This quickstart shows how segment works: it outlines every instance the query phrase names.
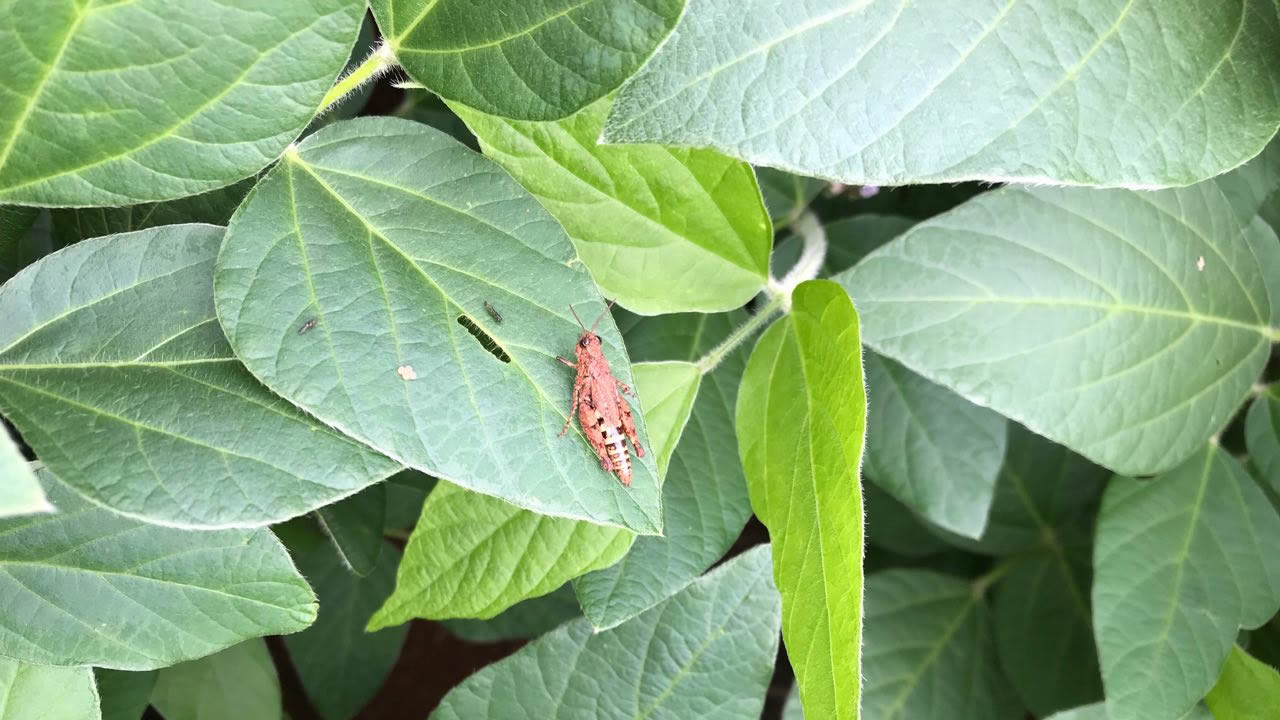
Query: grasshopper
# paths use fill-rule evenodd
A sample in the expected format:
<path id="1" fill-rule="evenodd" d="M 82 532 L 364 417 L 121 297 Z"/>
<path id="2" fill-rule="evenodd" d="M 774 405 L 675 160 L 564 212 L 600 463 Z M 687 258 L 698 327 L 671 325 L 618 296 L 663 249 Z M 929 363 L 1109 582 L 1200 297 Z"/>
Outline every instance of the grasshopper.
<path id="1" fill-rule="evenodd" d="M 583 331 L 575 348 L 576 364 L 557 355 L 557 360 L 577 371 L 569 413 L 560 435 L 564 435 L 571 425 L 575 407 L 584 434 L 597 455 L 603 470 L 616 473 L 624 486 L 629 487 L 632 481 L 631 458 L 622 438 L 624 434 L 634 448 L 637 457 L 644 457 L 644 451 L 638 440 L 634 421 L 630 407 L 619 391 L 632 394 L 631 389 L 613 376 L 608 362 L 603 353 L 600 337 L 594 333 L 595 327 L 612 306 L 612 302 L 588 330 L 571 305 L 570 309 Z"/>

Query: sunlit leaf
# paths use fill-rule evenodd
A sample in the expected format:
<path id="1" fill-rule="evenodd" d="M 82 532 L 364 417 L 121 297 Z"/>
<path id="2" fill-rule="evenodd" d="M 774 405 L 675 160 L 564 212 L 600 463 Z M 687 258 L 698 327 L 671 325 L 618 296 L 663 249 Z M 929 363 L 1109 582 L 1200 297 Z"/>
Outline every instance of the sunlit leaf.
<path id="1" fill-rule="evenodd" d="M 1220 678 L 1205 700 L 1215 720 L 1269 720 L 1280 706 L 1280 674 L 1275 669 L 1252 657 L 1238 646 L 1234 646 L 1225 663 Z"/>
<path id="2" fill-rule="evenodd" d="M 0 709 L 0 720 L 101 720 L 99 702 L 92 669 L 88 667 L 53 667 L 25 663 L 11 658 L 0 657 Z"/>

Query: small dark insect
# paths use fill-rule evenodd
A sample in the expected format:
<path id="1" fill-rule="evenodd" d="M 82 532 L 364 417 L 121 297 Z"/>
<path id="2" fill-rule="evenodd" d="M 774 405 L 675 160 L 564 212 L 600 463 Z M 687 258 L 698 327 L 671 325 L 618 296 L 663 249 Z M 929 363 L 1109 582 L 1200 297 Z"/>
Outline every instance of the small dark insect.
<path id="1" fill-rule="evenodd" d="M 575 348 L 576 364 L 558 356 L 560 362 L 577 370 L 569 415 L 560 435 L 564 435 L 570 425 L 576 408 L 581 427 L 588 441 L 596 453 L 604 470 L 617 473 L 624 486 L 629 487 L 632 481 L 632 470 L 629 452 L 624 443 L 624 436 L 629 439 L 637 457 L 644 457 L 644 451 L 637 438 L 637 432 L 631 410 L 619 390 L 631 394 L 630 388 L 613 377 L 607 360 L 604 356 L 600 339 L 594 332 L 595 327 L 608 309 L 587 330 L 571 305 L 571 311 L 583 330 Z"/>
<path id="2" fill-rule="evenodd" d="M 317 318 L 312 318 L 305 322 L 297 331 L 299 335 L 307 333 L 315 327 L 317 323 Z"/>
<path id="3" fill-rule="evenodd" d="M 503 317 L 488 301 L 484 301 L 483 306 L 490 316 L 498 323 L 503 323 Z"/>

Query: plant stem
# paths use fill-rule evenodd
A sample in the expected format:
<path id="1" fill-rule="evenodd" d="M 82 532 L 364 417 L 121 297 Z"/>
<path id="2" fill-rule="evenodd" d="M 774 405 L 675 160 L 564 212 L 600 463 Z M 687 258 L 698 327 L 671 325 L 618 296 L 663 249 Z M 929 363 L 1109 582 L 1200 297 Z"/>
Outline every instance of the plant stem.
<path id="1" fill-rule="evenodd" d="M 972 581 L 973 591 L 976 597 L 983 597 L 988 589 L 1028 556 L 1026 553 L 1005 558 L 985 574 Z"/>
<path id="2" fill-rule="evenodd" d="M 769 293 L 784 297 L 783 304 L 784 311 L 790 309 L 790 294 L 801 283 L 815 278 L 822 268 L 827 248 L 827 242 L 825 231 L 816 215 L 811 210 L 805 210 L 796 219 L 792 226 L 793 232 L 800 237 L 803 243 L 801 254 L 796 263 L 781 281 L 769 279 Z"/>
<path id="3" fill-rule="evenodd" d="M 396 59 L 389 45 L 383 43 L 378 45 L 362 63 L 350 72 L 338 80 L 321 101 L 321 112 L 326 111 L 364 84 L 374 79 L 391 67 L 396 64 Z"/>
<path id="4" fill-rule="evenodd" d="M 718 364 L 741 343 L 751 337 L 772 318 L 776 310 L 782 307 L 786 298 L 782 295 L 775 295 L 771 294 L 769 302 L 745 322 L 734 330 L 727 338 L 697 361 L 696 366 L 701 375 L 705 375 L 715 369 Z"/>

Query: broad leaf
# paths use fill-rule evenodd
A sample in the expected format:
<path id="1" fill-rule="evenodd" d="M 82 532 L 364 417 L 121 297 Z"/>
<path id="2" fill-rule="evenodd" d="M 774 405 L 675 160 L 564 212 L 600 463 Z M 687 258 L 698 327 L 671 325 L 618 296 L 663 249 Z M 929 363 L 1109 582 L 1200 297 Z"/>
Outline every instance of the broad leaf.
<path id="1" fill-rule="evenodd" d="M 636 313 L 655 314 L 688 311 L 723 311 L 741 307 L 765 285 L 772 231 L 751 166 L 712 151 L 654 146 L 622 147 L 600 145 L 596 142 L 612 99 L 607 97 L 562 122 L 548 123 L 508 121 L 454 105 L 454 109 L 476 135 L 484 152 L 512 173 L 564 226 L 588 269 L 605 294 Z"/>
<path id="2" fill-rule="evenodd" d="M 218 315 L 237 354 L 265 384 L 327 423 L 418 470 L 541 513 L 619 526 L 654 535 L 661 529 L 660 486 L 653 456 L 636 461 L 631 489 L 604 470 L 575 423 L 572 434 L 558 437 L 572 398 L 573 372 L 556 361 L 557 354 L 570 354 L 581 331 L 569 307 L 589 322 L 605 308 L 563 231 L 548 214 L 499 167 L 432 128 L 396 118 L 363 118 L 330 125 L 306 139 L 260 182 L 231 223 L 219 261 L 216 282 Z M 597 329 L 616 378 L 631 385 L 630 368 L 613 322 L 605 317 Z M 642 416 L 635 417 L 641 441 L 649 441 Z M 505 319 L 498 323 L 483 308 L 486 301 Z"/>
<path id="3" fill-rule="evenodd" d="M 99 702 L 92 669 L 88 667 L 54 667 L 30 664 L 5 657 L 0 658 L 0 720 L 100 720 Z"/>
<path id="4" fill-rule="evenodd" d="M 53 508 L 47 501 L 37 479 L 33 466 L 27 462 L 20 449 L 10 437 L 4 427 L 0 424 L 0 518 L 35 513 L 51 512 Z"/>
<path id="5" fill-rule="evenodd" d="M 988 612 L 981 596 L 969 583 L 953 577 L 923 570 L 892 570 L 867 576 L 862 716 L 879 720 L 1020 720 L 1021 711 L 998 667 Z"/>
<path id="6" fill-rule="evenodd" d="M 265 642 L 261 640 L 250 640 L 208 657 L 161 669 L 151 702 L 166 720 L 210 720 L 214 718 L 234 718 L 238 720 L 280 720 L 282 709 L 279 681 Z"/>
<path id="7" fill-rule="evenodd" d="M 828 281 L 808 281 L 794 289 L 791 312 L 768 329 L 753 350 L 742 379 L 736 413 L 739 447 L 753 509 L 769 531 L 774 561 L 774 575 L 785 605 L 783 634 L 805 708 L 810 716 L 853 720 L 858 714 L 861 674 L 863 515 L 859 477 L 866 416 L 858 317 L 845 290 Z"/>
<path id="8" fill-rule="evenodd" d="M 205 223 L 215 225 L 225 225 L 237 207 L 254 184 L 255 177 L 206 193 L 170 201 L 118 207 L 104 207 L 81 209 L 60 209 L 51 211 L 54 236 L 58 246 L 65 246 L 84 239 L 145 229 L 156 226 L 187 223 Z"/>
<path id="9" fill-rule="evenodd" d="M 650 439 L 649 448 L 655 453 L 660 476 L 665 477 L 673 454 L 689 419 L 695 399 L 699 392 L 702 376 L 698 367 L 690 362 L 674 361 L 637 363 L 632 367 L 636 384 L 634 392 L 640 403 L 650 428 Z"/>
<path id="10" fill-rule="evenodd" d="M 1094 626 L 1111 720 L 1157 720 L 1178 718 L 1213 687 L 1240 628 L 1262 626 L 1280 607 L 1280 559 L 1273 550 L 1280 545 L 1280 516 L 1239 463 L 1216 446 L 1208 446 L 1175 469 L 1149 481 L 1116 477 L 1108 486 L 1099 515 L 1094 558 L 1095 576 L 1093 591 Z"/>
<path id="11" fill-rule="evenodd" d="M 583 616 L 572 585 L 567 583 L 551 593 L 521 601 L 489 620 L 463 619 L 450 619 L 443 622 L 446 628 L 456 636 L 473 643 L 488 643 L 537 637 L 572 619 Z"/>
<path id="12" fill-rule="evenodd" d="M 1260 395 L 1250 407 L 1246 418 L 1245 431 L 1250 460 L 1260 474 L 1275 492 L 1280 492 L 1280 387 L 1273 385 Z"/>
<path id="13" fill-rule="evenodd" d="M 1236 645 L 1226 660 L 1220 678 L 1205 700 L 1215 720 L 1266 720 L 1273 717 L 1280 704 L 1280 674 L 1275 669 L 1252 657 Z"/>
<path id="14" fill-rule="evenodd" d="M 407 74 L 441 96 L 488 113 L 525 120 L 551 120 L 567 116 L 613 90 L 639 67 L 669 33 L 683 9 L 683 0 L 372 0 L 371 4 L 379 25 Z"/>
<path id="15" fill-rule="evenodd" d="M 926 523 L 910 509 L 873 483 L 863 486 L 866 521 L 866 541 L 868 545 L 879 547 L 901 556 L 913 558 L 927 557 L 947 549 L 946 545 Z"/>
<path id="16" fill-rule="evenodd" d="M 823 272 L 830 274 L 838 273 L 853 266 L 869 253 L 907 231 L 917 221 L 905 216 L 867 213 L 837 220 L 824 225 L 828 246 Z"/>
<path id="17" fill-rule="evenodd" d="M 387 492 L 385 483 L 370 487 L 351 497 L 332 505 L 321 508 L 316 512 L 316 519 L 335 547 L 344 566 L 359 577 L 367 576 L 373 569 L 384 547 L 383 532 L 387 506 Z"/>
<path id="18" fill-rule="evenodd" d="M 652 60 L 625 83 L 603 136 L 608 142 L 654 142 L 715 148 L 757 164 L 854 184 L 887 185 L 933 182 L 1021 180 L 1097 186 L 1161 186 L 1189 184 L 1233 168 L 1257 154 L 1280 127 L 1280 80 L 1272 74 L 1280 31 L 1275 5 L 1265 0 L 1236 3 L 1127 3 L 1116 0 L 957 3 L 948 1 L 833 0 L 779 5 L 771 0 L 691 0 L 683 18 Z"/>
<path id="19" fill-rule="evenodd" d="M 6 100 L 0 108 L 0 202 L 78 207 L 159 201 L 209 191 L 252 174 L 273 160 L 303 130 L 346 61 L 360 24 L 364 4 L 356 0 L 263 0 L 252 3 L 213 3 L 202 0 L 141 0 L 113 3 L 49 0 L 36 7 L 21 0 L 0 1 L 0 65 L 7 69 L 0 81 Z"/>
<path id="20" fill-rule="evenodd" d="M 437 484 L 436 479 L 413 470 L 406 470 L 389 477 L 386 483 L 387 506 L 384 521 L 385 529 L 400 530 L 412 528 L 421 514 L 421 509 L 426 497 Z"/>
<path id="21" fill-rule="evenodd" d="M 408 631 L 407 627 L 391 628 L 370 634 L 365 632 L 366 621 L 391 592 L 400 553 L 384 541 L 380 543 L 380 552 L 366 577 L 354 577 L 331 545 L 320 542 L 293 553 L 299 569 L 315 590 L 321 607 L 317 621 L 302 632 L 285 637 L 284 641 L 303 687 L 315 708 L 325 720 L 347 720 L 355 716 L 380 688 L 398 657 Z"/>
<path id="22" fill-rule="evenodd" d="M 53 238 L 52 223 L 49 211 L 38 211 L 34 208 L 0 206 L 0 283 L 5 282 L 23 268 L 56 249 Z"/>
<path id="23" fill-rule="evenodd" d="M 976 403 L 991 408 L 1111 469 L 1134 474 L 1165 471 L 1186 459 L 1228 420 L 1265 362 L 1278 331 L 1270 326 L 1271 300 L 1246 230 L 1214 182 L 1188 188 L 1150 193 L 1039 188 L 1007 188 L 983 194 L 951 212 L 914 227 L 837 278 L 853 295 L 865 322 L 865 340 L 871 347 Z M 1165 379 L 1153 387 L 1150 377 Z"/>
<path id="24" fill-rule="evenodd" d="M 466 124 L 436 95 L 428 91 L 420 90 L 408 90 L 401 104 L 396 108 L 394 115 L 428 125 L 448 134 L 473 149 L 479 150 L 478 142 Z"/>
<path id="25" fill-rule="evenodd" d="M 319 423 L 266 390 L 239 364 L 219 329 L 213 303 L 213 266 L 223 232 L 207 225 L 179 225 L 84 241 L 44 259 L 0 288 L 0 409 L 19 429 L 38 456 L 64 481 L 96 502 L 150 522 L 180 527 L 217 528 L 266 525 L 338 500 L 396 471 L 397 465 Z"/>
<path id="26" fill-rule="evenodd" d="M 1092 705 L 1084 706 L 1057 713 L 1046 720 L 1109 720 L 1105 704 L 1100 702 Z M 1184 715 L 1177 720 L 1216 720 L 1204 705 L 1197 705 Z"/>
<path id="27" fill-rule="evenodd" d="M 741 533 L 751 511 L 733 429 L 733 414 L 740 377 L 746 361 L 746 352 L 738 351 L 724 358 L 712 372 L 702 377 L 687 425 L 679 436 L 663 486 L 664 536 L 639 538 L 618 564 L 575 578 L 574 585 L 584 612 L 597 629 L 610 628 L 644 611 L 686 585 L 722 557 Z M 632 320 L 624 336 L 635 357 L 693 362 L 722 340 L 746 318 L 744 312 L 718 315 L 682 314 Z M 648 398 L 639 368 L 665 366 L 669 363 L 637 364 L 641 399 Z M 651 428 L 657 428 L 656 419 L 644 400 Z"/>
<path id="28" fill-rule="evenodd" d="M 369 630 L 394 626 L 415 618 L 490 618 L 522 600 L 551 592 L 573 577 L 617 562 L 630 546 L 635 536 L 626 530 L 529 512 L 499 499 L 472 492 L 444 482 L 429 494 L 397 572 L 395 591 L 369 621 Z"/>
<path id="29" fill-rule="evenodd" d="M 765 205 L 773 224 L 778 228 L 786 227 L 798 217 L 818 195 L 826 185 L 824 181 L 792 174 L 768 167 L 755 168 L 756 174 Z"/>
<path id="30" fill-rule="evenodd" d="M 57 513 L 0 520 L 0 604 L 8 617 L 24 619 L 0 628 L 0 655 L 51 665 L 95 665 L 118 669 L 145 670 L 207 655 L 251 637 L 297 632 L 315 619 L 315 599 L 278 541 L 268 530 L 191 532 L 140 523 L 87 502 L 42 469 L 41 482 Z"/>
<path id="31" fill-rule="evenodd" d="M 869 400 L 867 428 L 867 476 L 928 521 L 959 534 L 975 538 L 982 536 L 1005 451 L 1007 421 L 995 412 L 975 405 L 893 361 L 868 352 L 864 358 Z"/>
<path id="32" fill-rule="evenodd" d="M 643 720 L 680 720 L 693 717 L 722 720 L 759 717 L 775 661 L 780 611 L 777 592 L 770 581 L 768 551 L 761 546 L 726 562 L 669 599 L 616 628 L 596 633 L 585 618 L 570 622 L 527 645 L 517 653 L 479 671 L 448 693 L 430 720 L 504 720 L 517 717 L 592 720 L 600 718 Z"/>
<path id="33" fill-rule="evenodd" d="M 139 720 L 150 703 L 150 698 L 158 677 L 157 671 L 130 672 L 96 668 L 94 674 L 99 697 L 102 720 Z"/>

